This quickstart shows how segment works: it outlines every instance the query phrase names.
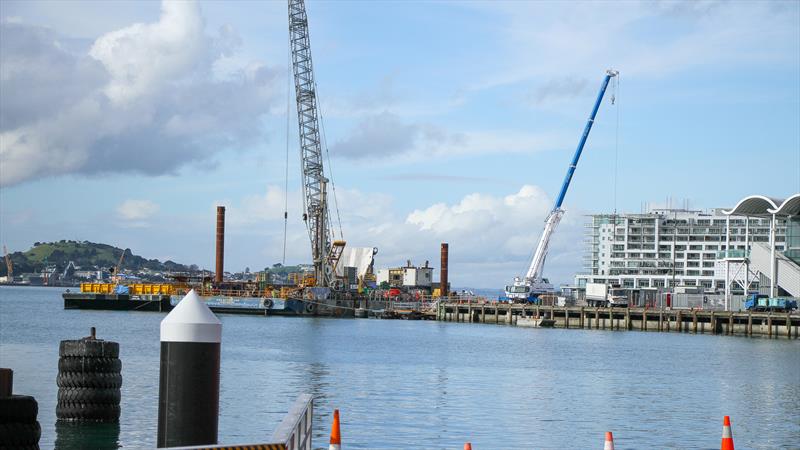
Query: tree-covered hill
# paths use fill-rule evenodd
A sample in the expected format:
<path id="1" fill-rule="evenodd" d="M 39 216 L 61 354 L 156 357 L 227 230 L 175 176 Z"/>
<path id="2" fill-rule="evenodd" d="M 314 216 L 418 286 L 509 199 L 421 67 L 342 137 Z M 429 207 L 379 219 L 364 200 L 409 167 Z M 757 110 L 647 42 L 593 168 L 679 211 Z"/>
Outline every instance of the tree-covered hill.
<path id="1" fill-rule="evenodd" d="M 124 250 L 110 245 L 83 241 L 62 240 L 57 242 L 47 243 L 36 242 L 31 249 L 25 252 L 16 252 L 8 254 L 13 263 L 14 274 L 18 275 L 28 272 L 38 272 L 48 265 L 56 265 L 60 271 L 71 261 L 77 266 L 84 270 L 105 269 L 116 266 Z M 156 259 L 147 259 L 132 253 L 130 249 L 125 249 L 125 255 L 122 266 L 122 271 L 132 271 L 146 269 L 157 271 L 188 271 L 189 267 L 169 260 L 163 263 Z M 7 268 L 4 262 L 0 267 L 0 276 L 7 275 Z"/>

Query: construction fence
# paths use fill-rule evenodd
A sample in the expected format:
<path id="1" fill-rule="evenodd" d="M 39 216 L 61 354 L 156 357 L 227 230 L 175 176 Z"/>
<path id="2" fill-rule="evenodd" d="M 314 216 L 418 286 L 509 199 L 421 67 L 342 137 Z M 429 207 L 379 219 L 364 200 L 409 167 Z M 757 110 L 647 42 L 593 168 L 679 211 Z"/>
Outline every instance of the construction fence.
<path id="1" fill-rule="evenodd" d="M 684 309 L 707 310 L 725 310 L 725 294 L 692 294 L 670 293 L 659 293 L 656 302 L 655 307 L 660 308 Z M 730 310 L 735 311 L 744 310 L 745 295 L 731 295 L 730 299 L 731 305 Z"/>

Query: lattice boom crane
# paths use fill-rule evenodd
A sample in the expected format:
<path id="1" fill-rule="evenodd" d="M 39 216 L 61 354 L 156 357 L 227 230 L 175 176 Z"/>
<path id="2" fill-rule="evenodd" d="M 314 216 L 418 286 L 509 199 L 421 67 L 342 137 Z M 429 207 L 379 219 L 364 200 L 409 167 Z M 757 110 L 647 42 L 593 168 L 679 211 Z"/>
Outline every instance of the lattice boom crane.
<path id="1" fill-rule="evenodd" d="M 327 188 L 328 180 L 324 174 L 323 166 L 322 143 L 320 137 L 319 116 L 311 53 L 307 15 L 303 0 L 288 0 L 289 25 L 290 41 L 296 98 L 305 203 L 304 219 L 307 225 L 312 248 L 316 285 L 321 286 L 331 286 L 336 282 L 335 267 L 346 242 L 333 240 L 331 231 L 327 200 Z"/>

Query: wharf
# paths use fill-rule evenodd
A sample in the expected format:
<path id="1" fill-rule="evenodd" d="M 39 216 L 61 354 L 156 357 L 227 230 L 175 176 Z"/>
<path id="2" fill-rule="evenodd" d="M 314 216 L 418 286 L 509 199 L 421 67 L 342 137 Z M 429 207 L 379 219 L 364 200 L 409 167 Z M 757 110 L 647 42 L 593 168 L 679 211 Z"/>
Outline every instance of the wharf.
<path id="1" fill-rule="evenodd" d="M 631 308 L 566 307 L 500 303 L 460 302 L 440 302 L 436 311 L 436 320 L 444 321 L 517 325 L 520 318 L 544 318 L 554 320 L 553 327 L 571 329 L 595 329 L 701 333 L 798 339 L 800 335 L 800 317 L 799 313 L 700 310 Z"/>

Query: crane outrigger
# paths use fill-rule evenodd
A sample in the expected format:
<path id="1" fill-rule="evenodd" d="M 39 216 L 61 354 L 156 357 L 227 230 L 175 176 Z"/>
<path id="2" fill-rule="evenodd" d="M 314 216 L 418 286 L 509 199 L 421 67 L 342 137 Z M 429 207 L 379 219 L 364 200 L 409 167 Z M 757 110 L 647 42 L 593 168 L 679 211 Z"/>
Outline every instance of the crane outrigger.
<path id="1" fill-rule="evenodd" d="M 551 293 L 555 290 L 549 280 L 542 276 L 545 261 L 549 246 L 550 240 L 558 225 L 565 211 L 562 207 L 563 202 L 584 147 L 610 80 L 618 75 L 618 71 L 609 69 L 606 73 L 596 100 L 572 160 L 569 166 L 559 194 L 554 206 L 545 220 L 545 226 L 525 277 L 515 277 L 513 284 L 505 287 L 505 296 L 511 301 L 536 301 L 539 295 L 546 293 Z"/>

